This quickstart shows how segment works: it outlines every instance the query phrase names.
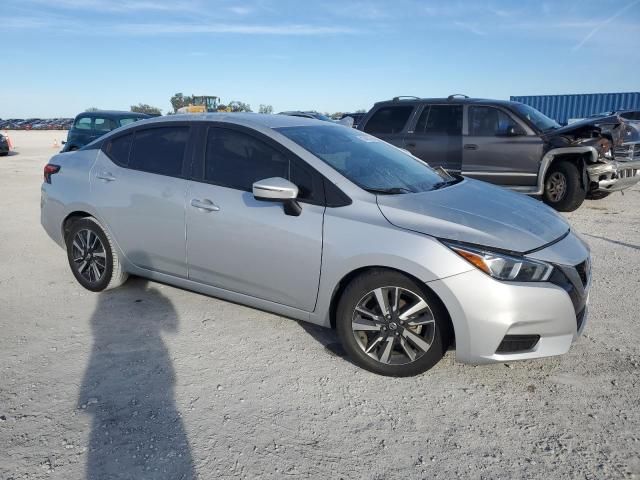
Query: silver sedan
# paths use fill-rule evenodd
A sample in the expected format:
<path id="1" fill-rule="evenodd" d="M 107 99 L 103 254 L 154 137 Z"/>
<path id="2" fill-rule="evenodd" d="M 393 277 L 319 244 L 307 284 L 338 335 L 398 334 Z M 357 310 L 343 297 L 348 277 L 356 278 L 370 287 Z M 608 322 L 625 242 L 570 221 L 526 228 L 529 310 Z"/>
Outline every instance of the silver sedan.
<path id="1" fill-rule="evenodd" d="M 335 329 L 354 363 L 379 374 L 397 376 L 415 375 L 433 367 L 454 344 L 457 360 L 470 363 L 504 362 L 566 353 L 586 324 L 590 273 L 589 248 L 554 211 L 539 202 L 495 186 L 437 171 L 404 151 L 357 130 L 325 122 L 282 115 L 210 114 L 157 118 L 122 127 L 78 151 L 55 155 L 44 168 L 40 221 L 51 238 L 66 250 L 71 271 L 82 286 L 96 292 L 122 285 L 130 273 Z"/>

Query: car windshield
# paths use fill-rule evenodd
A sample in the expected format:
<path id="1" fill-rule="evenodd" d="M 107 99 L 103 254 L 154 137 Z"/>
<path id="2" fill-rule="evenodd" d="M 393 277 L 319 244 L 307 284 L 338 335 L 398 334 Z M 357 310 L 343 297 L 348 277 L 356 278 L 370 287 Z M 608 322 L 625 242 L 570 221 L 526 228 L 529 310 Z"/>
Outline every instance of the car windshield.
<path id="1" fill-rule="evenodd" d="M 547 131 L 556 129 L 562 127 L 554 120 L 553 120 L 531 106 L 520 103 L 514 103 L 513 107 L 519 114 L 527 119 L 541 131 Z"/>
<path id="2" fill-rule="evenodd" d="M 313 126 L 283 127 L 275 129 L 329 165 L 355 184 L 368 191 L 381 194 L 393 194 L 423 192 L 441 188 L 457 181 L 450 176 L 442 176 L 423 162 L 396 147 L 358 130 L 335 125 Z"/>

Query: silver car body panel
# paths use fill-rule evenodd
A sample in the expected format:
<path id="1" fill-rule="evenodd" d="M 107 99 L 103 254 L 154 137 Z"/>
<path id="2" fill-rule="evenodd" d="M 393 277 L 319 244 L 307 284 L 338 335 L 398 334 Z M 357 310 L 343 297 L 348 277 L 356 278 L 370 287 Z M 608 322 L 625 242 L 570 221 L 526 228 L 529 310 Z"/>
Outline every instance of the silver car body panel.
<path id="1" fill-rule="evenodd" d="M 42 184 L 42 225 L 54 241 L 64 248 L 63 224 L 68 215 L 81 211 L 91 215 L 110 233 L 123 260 L 123 268 L 130 273 L 327 327 L 331 325 L 332 303 L 345 278 L 363 268 L 382 267 L 399 270 L 426 284 L 437 294 L 449 312 L 455 331 L 457 360 L 478 363 L 539 357 L 564 353 L 579 334 L 574 306 L 566 290 L 552 283 L 511 283 L 498 281 L 481 272 L 435 238 L 439 236 L 516 251 L 537 250 L 529 256 L 571 269 L 588 259 L 588 250 L 574 234 L 566 235 L 567 223 L 545 206 L 527 198 L 472 180 L 440 190 L 420 194 L 379 196 L 364 191 L 316 157 L 273 129 L 278 126 L 315 125 L 317 121 L 295 117 L 225 114 L 181 116 L 181 121 L 229 122 L 250 127 L 279 142 L 351 197 L 351 205 L 335 208 L 302 203 L 302 214 L 298 217 L 284 215 L 281 204 L 256 200 L 250 193 L 194 181 L 157 176 L 115 166 L 98 148 L 56 155 L 49 161 L 62 167 L 51 184 Z M 541 334 L 540 342 L 529 352 L 504 355 L 494 353 L 506 334 Z M 132 128 L 164 121 L 153 119 L 135 124 Z M 190 204 L 194 199 L 214 208 L 206 209 Z M 103 173 L 111 174 L 115 181 L 100 179 Z"/>

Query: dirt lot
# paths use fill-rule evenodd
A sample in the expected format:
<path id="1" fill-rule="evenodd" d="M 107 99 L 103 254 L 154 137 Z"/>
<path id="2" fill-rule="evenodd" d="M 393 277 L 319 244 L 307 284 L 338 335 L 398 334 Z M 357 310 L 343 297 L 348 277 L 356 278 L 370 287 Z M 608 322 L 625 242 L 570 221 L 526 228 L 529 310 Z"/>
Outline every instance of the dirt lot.
<path id="1" fill-rule="evenodd" d="M 640 321 L 638 313 L 640 282 L 640 188 L 587 203 L 568 220 L 592 245 L 594 266 L 590 319 L 583 337 L 565 357 L 479 367 L 456 364 L 452 352 L 433 370 L 417 378 L 395 379 L 380 377 L 359 369 L 340 356 L 333 332 L 164 285 L 134 279 L 112 293 L 94 294 L 82 289 L 70 274 L 64 252 L 48 238 L 38 223 L 42 167 L 54 152 L 53 141 L 65 138 L 62 132 L 9 132 L 18 153 L 0 160 L 0 479 L 90 479 L 337 478 L 640 478 Z"/>

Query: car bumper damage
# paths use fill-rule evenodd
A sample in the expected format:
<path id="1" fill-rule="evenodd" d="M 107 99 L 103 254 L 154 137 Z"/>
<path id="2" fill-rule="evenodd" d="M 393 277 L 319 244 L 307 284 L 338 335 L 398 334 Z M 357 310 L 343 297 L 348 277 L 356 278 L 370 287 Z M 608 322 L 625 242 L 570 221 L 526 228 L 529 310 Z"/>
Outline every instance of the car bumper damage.
<path id="1" fill-rule="evenodd" d="M 625 145 L 615 150 L 615 155 L 613 160 L 601 162 L 587 166 L 587 173 L 592 186 L 595 186 L 595 190 L 606 192 L 620 191 L 628 188 L 636 184 L 640 181 L 640 144 L 632 144 L 630 145 Z"/>

